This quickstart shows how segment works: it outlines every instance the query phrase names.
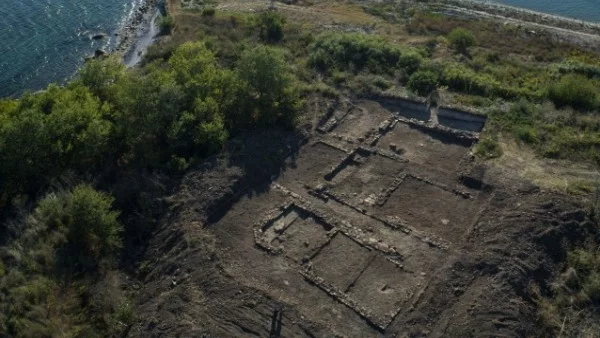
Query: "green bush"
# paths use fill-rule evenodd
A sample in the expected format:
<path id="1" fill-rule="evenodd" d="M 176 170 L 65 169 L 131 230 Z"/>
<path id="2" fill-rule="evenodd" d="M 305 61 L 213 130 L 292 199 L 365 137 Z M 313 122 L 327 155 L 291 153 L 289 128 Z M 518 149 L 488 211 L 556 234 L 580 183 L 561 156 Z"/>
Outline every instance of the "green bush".
<path id="1" fill-rule="evenodd" d="M 256 19 L 256 26 L 259 30 L 259 35 L 262 41 L 270 43 L 278 42 L 282 40 L 284 35 L 283 29 L 286 21 L 284 16 L 271 11 L 267 11 L 269 12 L 264 12 L 258 15 Z"/>
<path id="2" fill-rule="evenodd" d="M 316 38 L 315 42 L 310 45 L 309 60 L 310 65 L 321 71 L 327 72 L 335 70 L 347 70 L 358 72 L 364 69 L 374 73 L 390 73 L 397 68 L 400 58 L 402 54 L 400 48 L 387 42 L 382 38 L 370 35 L 358 33 L 324 33 Z"/>
<path id="3" fill-rule="evenodd" d="M 448 39 L 452 46 L 454 48 L 461 53 L 465 54 L 468 52 L 468 48 L 476 45 L 476 40 L 473 34 L 469 30 L 462 28 L 456 28 L 450 32 L 448 36 Z"/>
<path id="4" fill-rule="evenodd" d="M 117 256 L 121 248 L 121 234 L 124 228 L 117 219 L 120 214 L 112 209 L 113 198 L 107 194 L 97 191 L 88 185 L 79 185 L 66 195 L 49 195 L 40 202 L 37 212 L 50 229 L 54 228 L 66 232 L 67 244 L 70 253 L 69 256 L 78 258 L 77 264 L 81 264 L 85 268 L 95 267 L 103 260 L 111 261 Z"/>
<path id="5" fill-rule="evenodd" d="M 425 96 L 429 95 L 432 91 L 436 89 L 438 82 L 438 76 L 434 72 L 426 70 L 420 70 L 411 75 L 408 82 L 408 88 L 420 95 Z"/>
<path id="6" fill-rule="evenodd" d="M 415 50 L 410 50 L 405 52 L 400 56 L 398 65 L 409 75 L 413 74 L 414 72 L 418 70 L 421 65 L 423 61 L 423 56 Z"/>
<path id="7" fill-rule="evenodd" d="M 67 223 L 69 244 L 80 254 L 88 257 L 92 259 L 93 263 L 97 264 L 103 259 L 113 259 L 118 255 L 122 245 L 121 234 L 124 228 L 117 219 L 120 213 L 112 210 L 112 204 L 114 200 L 110 195 L 94 190 L 91 186 L 85 185 L 79 185 L 67 197 L 65 210 L 68 216 L 68 223 Z"/>
<path id="8" fill-rule="evenodd" d="M 474 154 L 484 159 L 490 159 L 497 158 L 502 156 L 502 151 L 498 142 L 491 138 L 484 138 L 478 142 L 474 149 Z"/>
<path id="9" fill-rule="evenodd" d="M 503 94 L 500 82 L 488 74 L 475 72 L 474 70 L 458 63 L 452 63 L 445 66 L 442 76 L 442 82 L 452 89 L 458 91 L 470 94 L 489 96 Z"/>
<path id="10" fill-rule="evenodd" d="M 513 128 L 513 132 L 516 138 L 520 141 L 529 144 L 534 144 L 538 143 L 538 139 L 537 132 L 534 127 L 528 126 L 516 126 Z"/>
<path id="11" fill-rule="evenodd" d="M 117 142 L 122 148 L 122 152 L 134 160 L 138 165 L 157 166 L 168 164 L 173 156 L 187 158 L 198 155 L 205 156 L 220 150 L 228 136 L 224 121 L 226 111 L 235 107 L 239 82 L 233 72 L 219 66 L 213 53 L 202 42 L 190 43 L 183 44 L 174 50 L 167 64 L 162 67 L 146 67 L 149 71 L 143 76 L 129 76 L 119 84 L 121 95 L 116 105 L 115 127 L 117 134 Z"/>
<path id="12" fill-rule="evenodd" d="M 556 105 L 558 107 L 570 106 L 576 109 L 589 110 L 596 108 L 598 105 L 598 90 L 593 82 L 584 76 L 571 74 L 563 77 L 556 83 L 550 86 L 548 92 L 548 96 Z"/>

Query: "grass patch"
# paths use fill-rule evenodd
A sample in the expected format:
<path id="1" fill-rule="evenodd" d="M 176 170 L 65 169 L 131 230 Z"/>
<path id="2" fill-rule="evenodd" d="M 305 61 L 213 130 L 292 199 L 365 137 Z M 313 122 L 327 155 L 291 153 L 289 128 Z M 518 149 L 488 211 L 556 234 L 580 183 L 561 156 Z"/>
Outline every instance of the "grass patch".
<path id="1" fill-rule="evenodd" d="M 460 27 L 452 30 L 448 35 L 448 40 L 453 48 L 454 48 L 459 52 L 464 54 L 468 54 L 468 48 L 475 46 L 477 42 L 475 37 L 472 32 L 466 29 Z"/>
<path id="2" fill-rule="evenodd" d="M 496 158 L 501 157 L 503 153 L 501 148 L 498 142 L 494 139 L 488 137 L 483 139 L 478 142 L 474 148 L 474 154 L 479 157 L 485 159 L 492 159 Z"/>

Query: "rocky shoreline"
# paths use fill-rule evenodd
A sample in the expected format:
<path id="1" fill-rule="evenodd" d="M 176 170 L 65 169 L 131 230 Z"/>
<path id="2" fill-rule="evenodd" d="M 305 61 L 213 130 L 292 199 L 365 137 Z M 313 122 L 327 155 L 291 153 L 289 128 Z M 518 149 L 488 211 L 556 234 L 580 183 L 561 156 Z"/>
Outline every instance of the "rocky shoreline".
<path id="1" fill-rule="evenodd" d="M 118 33 L 118 40 L 114 49 L 107 51 L 100 49 L 96 51 L 94 57 L 98 57 L 103 56 L 109 53 L 119 55 L 127 66 L 133 66 L 139 62 L 141 58 L 141 53 L 152 43 L 154 36 L 148 36 L 155 32 L 154 25 L 159 13 L 159 4 L 164 0 L 144 0 L 141 4 L 134 9 L 132 14 L 125 22 Z"/>

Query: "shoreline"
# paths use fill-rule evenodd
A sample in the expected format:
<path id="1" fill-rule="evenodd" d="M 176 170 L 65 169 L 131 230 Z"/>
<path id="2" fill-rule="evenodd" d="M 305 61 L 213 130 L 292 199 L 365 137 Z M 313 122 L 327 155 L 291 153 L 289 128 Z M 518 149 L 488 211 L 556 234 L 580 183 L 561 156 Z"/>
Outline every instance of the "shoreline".
<path id="1" fill-rule="evenodd" d="M 475 11 L 481 11 L 490 15 L 494 15 L 519 20 L 561 28 L 569 29 L 581 32 L 596 34 L 600 35 L 600 22 L 595 22 L 578 19 L 557 14 L 552 14 L 521 7 L 514 6 L 500 3 L 487 1 L 467 0 L 440 0 L 433 3 L 434 4 L 445 6 L 454 6 Z M 425 0 L 416 0 L 417 3 L 430 4 L 432 3 Z"/>
<path id="2" fill-rule="evenodd" d="M 484 11 L 488 13 L 520 20 L 534 22 L 540 24 L 550 25 L 556 27 L 565 28 L 590 33 L 600 34 L 600 22 L 587 21 L 557 14 L 552 14 L 521 7 L 500 3 L 487 1 L 467 0 L 441 0 L 440 3 L 444 5 L 448 4 L 470 9 Z M 418 0 L 418 2 L 423 2 Z"/>
<path id="3" fill-rule="evenodd" d="M 518 7 L 497 3 L 468 0 L 441 0 L 433 2 L 428 2 L 424 0 L 417 0 L 413 3 L 419 4 L 431 10 L 454 14 L 459 16 L 479 18 L 500 21 L 506 25 L 510 24 L 526 30 L 531 34 L 546 34 L 558 42 L 570 44 L 594 51 L 600 52 L 600 23 L 597 23 L 574 19 L 558 15 L 544 13 Z"/>
<path id="4" fill-rule="evenodd" d="M 114 49 L 108 53 L 118 55 L 123 62 L 128 67 L 132 67 L 138 64 L 146 50 L 154 41 L 158 33 L 156 25 L 156 21 L 160 16 L 160 4 L 163 0 L 144 0 L 138 7 L 133 10 L 133 15 L 126 19 L 119 31 L 119 39 Z"/>

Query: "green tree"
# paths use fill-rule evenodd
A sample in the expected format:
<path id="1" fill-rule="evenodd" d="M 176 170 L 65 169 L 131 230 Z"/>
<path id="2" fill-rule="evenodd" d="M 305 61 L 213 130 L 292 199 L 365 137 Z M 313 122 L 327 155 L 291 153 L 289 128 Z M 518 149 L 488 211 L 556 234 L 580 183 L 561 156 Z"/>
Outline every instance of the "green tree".
<path id="1" fill-rule="evenodd" d="M 102 117 L 107 111 L 107 107 L 103 106 L 98 99 L 94 97 L 86 87 L 74 85 L 68 89 L 56 91 L 51 113 L 46 116 L 46 127 L 51 138 L 52 154 L 60 168 L 69 168 L 78 169 L 83 171 L 94 166 L 102 161 L 106 152 L 111 131 L 111 123 Z"/>
<path id="2" fill-rule="evenodd" d="M 4 116 L 4 121 L 0 126 L 0 173 L 2 190 L 16 192 L 34 192 L 49 179 L 58 175 L 68 168 L 85 171 L 101 162 L 106 149 L 111 128 L 111 123 L 103 119 L 104 109 L 97 98 L 92 95 L 87 88 L 80 85 L 73 85 L 66 89 L 51 85 L 45 92 L 25 95 L 17 107 Z"/>
<path id="3" fill-rule="evenodd" d="M 262 41 L 269 43 L 273 43 L 278 42 L 282 40 L 284 35 L 283 29 L 286 21 L 284 17 L 276 13 L 271 11 L 267 11 L 259 14 L 256 19 L 256 25 L 259 31 L 259 35 Z"/>
<path id="4" fill-rule="evenodd" d="M 212 52 L 201 42 L 188 42 L 178 47 L 170 58 L 167 65 L 155 64 L 147 66 L 145 74 L 140 76 L 127 76 L 123 82 L 117 111 L 116 124 L 124 153 L 133 154 L 137 164 L 156 166 L 164 163 L 174 156 L 187 158 L 196 155 L 206 155 L 221 149 L 228 135 L 225 125 L 225 112 L 237 109 L 237 96 L 239 83 L 234 72 L 221 68 Z"/>
<path id="5" fill-rule="evenodd" d="M 45 117 L 39 111 L 29 108 L 20 111 L 17 117 L 8 120 L 1 126 L 0 135 L 0 189 L 9 196 L 18 192 L 33 191 L 46 182 L 48 178 L 56 172 L 56 167 L 51 154 L 51 139 L 45 123 Z"/>
<path id="6" fill-rule="evenodd" d="M 242 83 L 242 111 L 236 112 L 229 116 L 229 123 L 238 128 L 251 125 L 268 126 L 279 124 L 290 127 L 294 124 L 296 116 L 301 104 L 297 80 L 285 60 L 285 56 L 281 50 L 266 46 L 260 46 L 243 52 L 237 65 L 237 71 L 238 77 Z"/>
<path id="7" fill-rule="evenodd" d="M 192 112 L 185 112 L 175 121 L 171 125 L 169 131 L 169 142 L 176 155 L 183 156 L 188 156 L 195 153 L 206 154 L 213 153 L 221 149 L 228 137 L 228 133 L 225 127 L 223 112 L 219 110 L 219 106 L 215 100 L 211 98 L 201 99 L 199 97 Z"/>
<path id="8" fill-rule="evenodd" d="M 118 255 L 122 245 L 122 237 L 123 227 L 118 220 L 119 213 L 111 209 L 114 198 L 107 194 L 97 191 L 89 185 L 78 185 L 64 200 L 64 218 L 66 222 L 62 225 L 68 230 L 67 237 L 70 249 L 79 256 L 79 262 L 85 267 L 95 267 L 103 260 L 113 260 Z"/>
<path id="9" fill-rule="evenodd" d="M 468 53 L 468 48 L 475 46 L 477 42 L 472 32 L 466 29 L 462 28 L 456 28 L 450 32 L 448 36 L 448 39 L 453 47 L 454 48 L 461 53 L 466 54 Z"/>
<path id="10" fill-rule="evenodd" d="M 184 89 L 186 93 L 186 111 L 175 119 L 169 128 L 169 138 L 178 155 L 184 155 L 194 153 L 208 154 L 220 149 L 228 137 L 228 133 L 225 127 L 225 114 L 229 111 L 234 111 L 238 109 L 238 97 L 240 84 L 235 73 L 219 66 L 213 53 L 207 49 L 203 43 L 186 43 L 178 48 L 168 62 L 175 75 L 176 80 Z"/>
<path id="11" fill-rule="evenodd" d="M 67 249 L 65 257 L 67 261 L 76 260 L 72 262 L 86 269 L 95 268 L 103 261 L 113 262 L 119 253 L 122 246 L 122 237 L 123 227 L 118 220 L 119 212 L 113 210 L 112 206 L 114 198 L 108 194 L 95 190 L 92 186 L 85 184 L 77 185 L 72 191 L 66 193 L 50 194 L 43 198 L 36 209 L 37 218 L 43 223 L 46 231 L 57 231 L 63 233 L 63 242 L 55 241 L 54 246 L 63 246 Z M 61 238 L 54 235 L 52 238 Z"/>
<path id="12" fill-rule="evenodd" d="M 195 103 L 198 97 L 204 98 L 209 97 L 215 98 L 220 110 L 225 110 L 236 103 L 234 102 L 238 88 L 237 80 L 234 73 L 219 66 L 213 53 L 201 42 L 188 42 L 177 48 L 169 60 L 169 64 L 170 68 L 175 75 L 176 82 L 184 88 L 187 96 L 187 106 L 192 107 Z"/>
<path id="13" fill-rule="evenodd" d="M 76 83 L 80 83 L 89 88 L 91 92 L 103 101 L 113 101 L 116 95 L 118 88 L 117 84 L 125 75 L 125 67 L 118 57 L 111 57 L 89 60 L 79 71 Z"/>

